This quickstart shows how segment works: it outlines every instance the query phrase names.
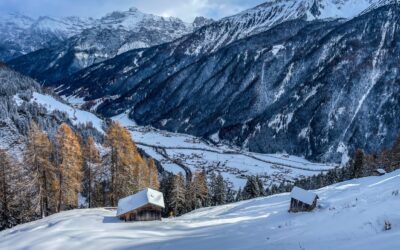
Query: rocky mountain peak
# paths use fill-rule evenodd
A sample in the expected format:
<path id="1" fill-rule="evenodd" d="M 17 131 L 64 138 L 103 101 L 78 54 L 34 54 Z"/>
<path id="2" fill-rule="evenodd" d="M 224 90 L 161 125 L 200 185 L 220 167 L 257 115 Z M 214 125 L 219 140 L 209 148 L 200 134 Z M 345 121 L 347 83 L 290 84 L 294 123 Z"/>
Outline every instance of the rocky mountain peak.
<path id="1" fill-rule="evenodd" d="M 212 19 L 201 16 L 199 16 L 195 18 L 193 22 L 193 26 L 196 28 L 199 28 L 210 24 L 214 22 L 214 20 Z"/>

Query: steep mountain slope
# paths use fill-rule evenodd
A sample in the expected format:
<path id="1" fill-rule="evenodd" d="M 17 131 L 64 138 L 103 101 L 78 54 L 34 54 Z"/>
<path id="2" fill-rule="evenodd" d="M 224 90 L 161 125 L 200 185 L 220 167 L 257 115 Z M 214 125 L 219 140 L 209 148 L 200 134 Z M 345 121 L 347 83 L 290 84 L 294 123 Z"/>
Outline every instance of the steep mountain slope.
<path id="1" fill-rule="evenodd" d="M 251 9 L 230 17 L 225 18 L 204 28 L 195 35 L 189 38 L 191 45 L 185 51 L 186 54 L 194 55 L 214 52 L 220 48 L 240 39 L 263 32 L 278 24 L 288 21 L 298 19 L 311 20 L 331 18 L 344 18 L 348 19 L 353 18 L 367 9 L 375 8 L 394 1 L 395 0 L 268 0 L 263 4 Z"/>
<path id="2" fill-rule="evenodd" d="M 123 115 L 112 118 L 129 129 L 133 137 L 139 148 L 143 150 L 146 154 L 159 161 L 163 169 L 172 173 L 181 173 L 185 175 L 189 178 L 194 172 L 203 170 L 210 171 L 217 170 L 224 176 L 225 180 L 229 181 L 233 189 L 237 190 L 245 185 L 247 176 L 258 175 L 267 187 L 269 187 L 274 184 L 278 185 L 284 182 L 292 182 L 296 179 L 300 179 L 324 173 L 336 167 L 334 164 L 329 164 L 313 163 L 298 157 L 291 156 L 284 154 L 264 155 L 266 154 L 257 154 L 240 150 L 223 144 L 213 144 L 201 139 L 189 135 L 173 133 L 162 131 L 149 127 L 136 126 Z M 46 109 L 48 114 L 55 112 L 64 113 L 66 118 L 75 126 L 90 124 L 99 132 L 104 133 L 103 127 L 104 121 L 93 114 L 72 107 L 58 101 L 51 96 L 33 92 L 32 97 L 28 102 L 36 104 Z M 18 105 L 22 105 L 21 101 Z"/>
<path id="3" fill-rule="evenodd" d="M 110 117 L 130 110 L 130 117 L 140 124 L 150 124 L 159 128 L 187 133 L 203 137 L 216 137 L 254 151 L 266 153 L 285 152 L 296 155 L 303 155 L 311 159 L 341 161 L 358 146 L 370 152 L 390 145 L 399 132 L 400 93 L 396 82 L 399 76 L 396 62 L 400 52 L 397 43 L 399 31 L 399 8 L 394 5 L 387 5 L 348 21 L 339 20 L 310 22 L 299 20 L 284 23 L 263 33 L 240 40 L 208 56 L 191 56 L 184 52 L 193 44 L 180 41 L 144 50 L 137 50 L 125 53 L 111 60 L 93 66 L 74 75 L 59 91 L 63 95 L 84 97 L 102 114 Z"/>
<path id="4" fill-rule="evenodd" d="M 111 57 L 131 49 L 148 47 L 172 40 L 197 29 L 199 30 L 193 34 L 183 38 L 178 42 L 185 45 L 181 48 L 185 55 L 194 56 L 209 54 L 240 39 L 263 32 L 278 24 L 288 21 L 298 19 L 310 20 L 332 18 L 351 18 L 370 8 L 379 6 L 395 0 L 274 0 L 270 0 L 265 3 L 254 8 L 216 22 L 212 22 L 199 17 L 193 24 L 185 24 L 177 19 L 165 19 L 151 15 L 146 15 L 139 12 L 134 8 L 127 12 L 116 12 L 100 20 L 100 30 L 96 29 L 66 43 L 59 47 L 55 46 L 45 50 L 19 58 L 8 63 L 18 70 L 50 85 L 56 85 L 63 77 L 82 68 Z M 127 33 L 126 30 L 133 31 Z"/>
<path id="5" fill-rule="evenodd" d="M 359 179 L 333 185 L 317 190 L 320 206 L 312 213 L 287 213 L 291 199 L 288 193 L 216 207 L 200 209 L 181 217 L 152 222 L 135 222 L 127 223 L 117 220 L 115 210 L 101 209 L 86 209 L 63 212 L 38 221 L 18 226 L 12 229 L 0 232 L 0 249 L 62 249 L 66 247 L 78 249 L 161 249 L 166 250 L 195 249 L 249 249 L 280 249 L 284 250 L 303 249 L 311 250 L 332 249 L 351 250 L 355 249 L 376 250 L 374 249 L 387 250 L 397 249 L 400 243 L 400 211 L 396 208 L 400 206 L 399 188 L 400 172 L 397 171 L 384 176 Z M 384 230 L 385 221 L 392 225 L 390 230 Z"/>
<path id="6" fill-rule="evenodd" d="M 246 176 L 253 175 L 259 175 L 268 187 L 273 184 L 278 185 L 282 182 L 289 182 L 333 169 L 336 165 L 312 163 L 301 158 L 287 155 L 266 155 L 247 152 L 221 144 L 217 145 L 189 135 L 171 133 L 154 129 L 150 127 L 135 126 L 126 116 L 112 117 L 130 130 L 134 139 L 140 148 L 148 155 L 159 161 L 164 170 L 174 173 L 181 172 L 189 176 L 196 171 L 204 169 L 209 171 L 218 169 L 231 184 L 233 188 L 238 189 L 246 183 Z M 78 129 L 97 137 L 104 133 L 104 121 L 91 113 L 77 109 L 61 102 L 52 96 L 44 93 L 36 82 L 13 71 L 2 65 L 0 72 L 0 148 L 10 151 L 12 155 L 22 159 L 21 155 L 23 151 L 29 126 L 31 121 L 37 121 L 52 137 L 57 128 L 62 122 L 66 122 Z M 84 129 L 82 125 L 89 125 Z"/>
<path id="7" fill-rule="evenodd" d="M 43 95 L 43 91 L 37 82 L 10 69 L 1 63 L 0 68 L 0 148 L 9 151 L 13 157 L 22 160 L 22 153 L 24 149 L 30 124 L 33 121 L 37 122 L 50 136 L 54 135 L 55 131 L 61 123 L 65 122 L 72 125 L 85 125 L 92 122 L 94 115 L 87 112 L 73 112 L 68 113 L 69 110 L 66 107 L 72 108 L 55 100 L 48 95 Z M 58 103 L 58 109 L 49 109 L 50 103 L 43 105 L 37 99 L 44 96 L 48 102 Z M 101 131 L 101 125 L 93 124 L 95 128 L 85 128 L 86 132 L 95 135 Z M 76 118 L 78 115 L 79 119 Z"/>
<path id="8" fill-rule="evenodd" d="M 110 58 L 132 49 L 145 48 L 172 41 L 194 31 L 204 25 L 208 24 L 213 21 L 199 17 L 192 24 L 186 23 L 179 19 L 171 17 L 165 18 L 149 14 L 145 14 L 132 7 L 129 11 L 119 12 L 114 12 L 98 20 L 94 20 L 92 26 L 87 28 L 78 34 L 63 42 L 53 46 L 48 46 L 45 48 L 15 59 L 7 63 L 12 66 L 17 70 L 37 79 L 49 83 L 60 80 L 81 69 Z"/>

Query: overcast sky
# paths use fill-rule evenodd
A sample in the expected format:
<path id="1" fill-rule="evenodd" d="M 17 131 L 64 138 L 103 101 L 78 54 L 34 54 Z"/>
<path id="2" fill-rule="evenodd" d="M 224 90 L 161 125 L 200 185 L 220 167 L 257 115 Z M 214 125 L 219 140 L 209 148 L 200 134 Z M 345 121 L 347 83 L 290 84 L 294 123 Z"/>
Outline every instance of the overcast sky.
<path id="1" fill-rule="evenodd" d="M 6 12 L 11 11 L 18 12 L 35 17 L 43 15 L 54 16 L 68 16 L 75 15 L 89 17 L 98 17 L 115 10 L 126 10 L 132 7 L 136 7 L 143 12 L 166 16 L 173 16 L 178 17 L 186 21 L 192 21 L 197 16 L 203 16 L 217 19 L 240 12 L 242 10 L 253 7 L 267 0 L 0 0 L 0 10 Z"/>

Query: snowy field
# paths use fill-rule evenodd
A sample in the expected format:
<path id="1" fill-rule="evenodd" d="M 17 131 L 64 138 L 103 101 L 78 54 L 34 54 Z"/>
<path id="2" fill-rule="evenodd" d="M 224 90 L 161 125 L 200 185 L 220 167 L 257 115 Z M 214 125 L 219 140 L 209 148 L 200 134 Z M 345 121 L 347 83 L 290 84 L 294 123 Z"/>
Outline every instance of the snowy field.
<path id="1" fill-rule="evenodd" d="M 203 169 L 220 171 L 223 175 L 225 179 L 227 179 L 233 184 L 235 189 L 243 187 L 246 181 L 246 176 L 251 175 L 259 175 L 264 181 L 267 186 L 274 184 L 279 184 L 283 181 L 292 181 L 297 178 L 302 178 L 319 174 L 334 168 L 336 164 L 329 164 L 313 163 L 308 161 L 303 158 L 284 154 L 259 154 L 246 151 L 224 144 L 214 144 L 206 140 L 189 135 L 158 130 L 151 127 L 138 126 L 124 115 L 121 115 L 113 118 L 130 130 L 136 143 L 148 154 L 162 163 L 163 167 L 168 171 L 175 173 L 181 172 L 184 173 L 184 168 L 188 169 L 192 172 Z"/>
<path id="2" fill-rule="evenodd" d="M 188 171 L 192 172 L 203 169 L 210 170 L 217 170 L 221 172 L 225 179 L 230 181 L 235 189 L 245 186 L 246 176 L 253 175 L 259 175 L 266 185 L 279 184 L 283 181 L 292 181 L 297 178 L 302 178 L 319 174 L 319 173 L 328 171 L 336 166 L 335 164 L 324 164 L 312 163 L 300 157 L 291 156 L 284 154 L 260 154 L 244 151 L 228 145 L 222 144 L 217 145 L 203 139 L 188 135 L 158 130 L 150 127 L 137 126 L 135 122 L 129 119 L 125 113 L 112 118 L 119 122 L 131 131 L 134 141 L 148 154 L 162 164 L 165 170 L 175 173 L 184 173 Z M 37 93 L 34 93 L 31 102 L 35 102 L 45 107 L 50 112 L 56 110 L 62 111 L 69 115 L 72 123 L 76 125 L 80 123 L 85 124 L 91 122 L 96 129 L 103 133 L 102 123 L 102 119 L 89 112 L 83 111 L 68 105 L 62 103 L 50 96 Z"/>
<path id="3" fill-rule="evenodd" d="M 92 209 L 76 210 L 60 213 L 38 221 L 22 225 L 0 233 L 0 249 L 113 249 L 180 250 L 257 249 L 290 250 L 294 249 L 319 250 L 339 249 L 388 250 L 400 249 L 400 170 L 380 177 L 370 177 L 346 182 L 326 187 L 317 191 L 320 198 L 320 207 L 310 213 L 291 214 L 287 212 L 289 204 L 289 193 L 216 207 L 197 210 L 178 218 L 164 219 L 159 222 L 121 222 L 115 218 L 115 211 L 103 209 Z M 384 231 L 385 220 L 391 223 L 391 230 Z"/>

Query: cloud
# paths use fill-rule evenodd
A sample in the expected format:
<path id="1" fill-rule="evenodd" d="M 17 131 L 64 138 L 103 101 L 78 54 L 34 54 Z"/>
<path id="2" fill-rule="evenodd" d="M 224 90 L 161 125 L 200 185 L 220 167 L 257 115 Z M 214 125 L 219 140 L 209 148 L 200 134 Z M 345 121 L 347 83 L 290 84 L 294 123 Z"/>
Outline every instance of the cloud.
<path id="1" fill-rule="evenodd" d="M 0 0 L 0 10 L 7 11 L 14 11 L 33 16 L 41 16 L 45 15 L 54 16 L 69 16 L 73 15 L 91 17 L 99 17 L 115 10 L 126 10 L 133 6 L 144 12 L 165 16 L 173 16 L 178 17 L 186 21 L 191 21 L 197 16 L 201 16 L 210 17 L 216 19 L 235 14 L 245 9 L 258 5 L 267 0 L 175 0 L 22 0 Z"/>

